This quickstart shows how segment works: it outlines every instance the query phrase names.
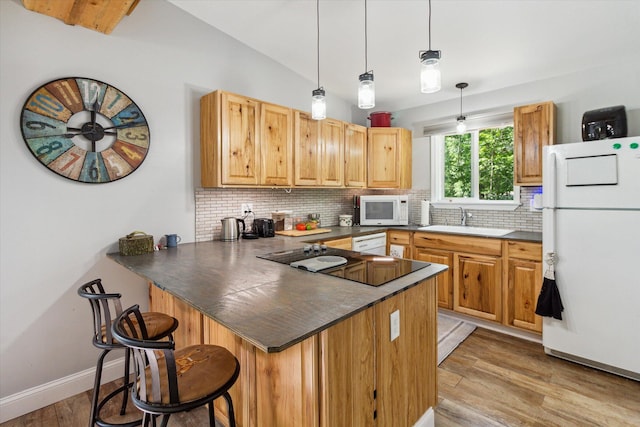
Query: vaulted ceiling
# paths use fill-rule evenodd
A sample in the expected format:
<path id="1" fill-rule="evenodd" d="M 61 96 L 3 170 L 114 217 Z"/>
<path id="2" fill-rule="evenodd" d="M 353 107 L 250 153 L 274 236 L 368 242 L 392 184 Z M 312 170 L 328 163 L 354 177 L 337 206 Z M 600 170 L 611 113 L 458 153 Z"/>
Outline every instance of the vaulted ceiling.
<path id="1" fill-rule="evenodd" d="M 434 94 L 422 94 L 419 90 L 419 51 L 428 49 L 428 0 L 367 0 L 368 68 L 375 72 L 377 107 L 392 111 L 441 101 L 459 96 L 458 82 L 469 82 L 465 95 L 485 92 L 588 69 L 610 61 L 620 61 L 631 55 L 639 56 L 640 0 L 432 0 L 431 17 L 431 48 L 442 51 L 442 90 Z M 170 2 L 310 80 L 309 93 L 317 86 L 316 0 L 169 0 Z M 320 0 L 320 84 L 328 91 L 356 104 L 358 75 L 365 71 L 364 0 Z"/>

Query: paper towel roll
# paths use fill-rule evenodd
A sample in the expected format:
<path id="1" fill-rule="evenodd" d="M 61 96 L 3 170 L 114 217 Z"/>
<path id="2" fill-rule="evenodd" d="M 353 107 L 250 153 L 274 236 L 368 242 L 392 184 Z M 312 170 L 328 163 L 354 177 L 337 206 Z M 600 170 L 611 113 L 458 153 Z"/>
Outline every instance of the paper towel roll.
<path id="1" fill-rule="evenodd" d="M 425 226 L 430 225 L 429 211 L 430 209 L 430 202 L 426 200 L 422 200 L 421 203 L 421 218 L 420 225 Z"/>

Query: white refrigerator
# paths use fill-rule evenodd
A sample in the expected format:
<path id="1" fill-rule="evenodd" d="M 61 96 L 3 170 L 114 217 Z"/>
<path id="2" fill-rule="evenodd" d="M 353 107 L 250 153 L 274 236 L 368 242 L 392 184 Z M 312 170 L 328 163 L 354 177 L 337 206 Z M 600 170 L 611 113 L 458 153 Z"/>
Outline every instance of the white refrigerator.
<path id="1" fill-rule="evenodd" d="M 555 279 L 564 307 L 561 320 L 544 316 L 542 338 L 546 353 L 634 379 L 640 379 L 640 136 L 615 139 L 554 145 L 544 148 L 543 169 L 543 257 L 555 252 Z"/>

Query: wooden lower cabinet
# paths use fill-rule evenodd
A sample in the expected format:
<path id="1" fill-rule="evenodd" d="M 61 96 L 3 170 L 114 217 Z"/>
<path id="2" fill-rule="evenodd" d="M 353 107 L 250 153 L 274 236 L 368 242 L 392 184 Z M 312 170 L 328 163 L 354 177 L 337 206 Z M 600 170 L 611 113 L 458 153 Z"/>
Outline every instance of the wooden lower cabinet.
<path id="1" fill-rule="evenodd" d="M 505 242 L 505 250 L 508 255 L 507 275 L 503 279 L 507 285 L 504 292 L 505 303 L 504 308 L 504 321 L 506 325 L 524 329 L 535 332 L 542 332 L 542 318 L 535 314 L 535 310 L 543 279 L 542 252 L 541 243 L 518 242 Z"/>
<path id="2" fill-rule="evenodd" d="M 389 426 L 406 427 L 413 426 L 426 411 L 437 404 L 437 316 L 435 278 L 431 278 L 358 313 L 280 352 L 266 353 L 236 335 L 229 329 L 184 303 L 191 313 L 182 310 L 172 312 L 180 322 L 179 331 L 183 324 L 183 316 L 188 320 L 202 316 L 201 342 L 223 346 L 237 357 L 241 366 L 240 377 L 230 390 L 238 426 L 305 426 L 314 427 Z M 150 308 L 155 311 L 173 310 L 178 299 L 150 284 Z M 392 341 L 390 337 L 390 315 L 397 309 L 400 313 L 400 335 Z M 216 400 L 216 415 L 223 425 L 228 426 L 227 409 L 223 399 Z"/>
<path id="3" fill-rule="evenodd" d="M 454 310 L 488 320 L 500 322 L 502 310 L 502 288 L 501 265 L 502 259 L 498 257 L 472 254 L 466 254 L 454 253 L 454 299 L 453 304 Z"/>
<path id="4" fill-rule="evenodd" d="M 436 280 L 437 284 L 437 294 L 438 306 L 447 309 L 453 309 L 453 268 L 453 253 L 449 251 L 421 248 L 415 248 L 413 259 L 431 263 L 443 264 L 449 266 L 448 270 L 437 276 Z"/>

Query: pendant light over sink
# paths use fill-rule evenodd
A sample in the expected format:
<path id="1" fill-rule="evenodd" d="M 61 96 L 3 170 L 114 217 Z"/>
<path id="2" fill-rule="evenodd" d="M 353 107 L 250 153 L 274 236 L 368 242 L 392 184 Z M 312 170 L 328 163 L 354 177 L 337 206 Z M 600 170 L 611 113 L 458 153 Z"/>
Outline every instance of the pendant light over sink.
<path id="1" fill-rule="evenodd" d="M 359 76 L 358 103 L 358 107 L 361 109 L 369 109 L 375 107 L 375 89 L 373 71 L 367 71 L 368 67 L 367 56 L 367 0 L 364 0 L 365 10 L 365 18 L 364 22 L 365 34 L 365 72 Z"/>
<path id="2" fill-rule="evenodd" d="M 429 50 L 425 51 L 420 51 L 419 54 L 421 65 L 421 71 L 420 75 L 421 83 L 421 93 L 435 93 L 441 89 L 441 76 L 440 65 L 441 51 L 431 49 L 431 0 L 429 0 L 428 23 L 428 28 Z"/>
<path id="3" fill-rule="evenodd" d="M 458 123 L 456 127 L 457 133 L 460 134 L 464 133 L 466 130 L 466 126 L 465 122 L 466 118 L 463 114 L 462 111 L 462 90 L 467 87 L 468 87 L 468 83 L 461 82 L 461 83 L 456 84 L 456 88 L 460 88 L 460 114 L 457 118 Z"/>
<path id="4" fill-rule="evenodd" d="M 320 85 L 320 55 L 319 48 L 320 50 L 319 9 L 319 0 L 316 0 L 317 35 L 317 70 L 318 88 L 312 91 L 312 119 L 321 120 L 326 118 L 326 108 L 325 91 Z"/>

